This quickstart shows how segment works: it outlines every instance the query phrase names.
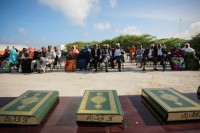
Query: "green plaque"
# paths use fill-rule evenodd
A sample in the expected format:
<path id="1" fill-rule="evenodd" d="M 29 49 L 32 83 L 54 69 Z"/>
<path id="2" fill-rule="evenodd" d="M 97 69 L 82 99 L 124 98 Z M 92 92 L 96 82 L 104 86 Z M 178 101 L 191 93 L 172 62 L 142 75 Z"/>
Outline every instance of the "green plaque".
<path id="1" fill-rule="evenodd" d="M 169 121 L 173 121 L 192 120 L 196 120 L 200 119 L 200 104 L 179 92 L 171 88 L 144 88 L 146 89 L 142 89 L 142 99 L 145 104 L 148 104 L 147 107 L 149 106 L 153 108 L 154 112 L 158 113 L 164 120 Z"/>
<path id="2" fill-rule="evenodd" d="M 0 109 L 0 124 L 16 124 L 31 125 L 35 125 L 40 124 L 43 119 L 58 98 L 59 93 L 56 91 L 45 91 L 33 90 L 29 90 L 23 94 L 7 104 Z"/>
<path id="3" fill-rule="evenodd" d="M 114 90 L 86 90 L 82 99 L 81 103 L 77 112 L 77 121 L 97 122 L 116 123 L 122 123 L 124 119 L 124 116 L 122 108 L 116 91 Z"/>

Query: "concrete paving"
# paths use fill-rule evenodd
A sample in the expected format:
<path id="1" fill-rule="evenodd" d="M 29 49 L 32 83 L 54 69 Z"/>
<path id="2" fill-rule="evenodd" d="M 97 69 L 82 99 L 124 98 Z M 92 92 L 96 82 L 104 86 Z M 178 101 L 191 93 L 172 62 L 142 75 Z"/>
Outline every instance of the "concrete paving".
<path id="1" fill-rule="evenodd" d="M 196 93 L 198 86 L 200 86 L 200 71 L 173 71 L 168 68 L 165 72 L 159 71 L 155 71 L 151 68 L 147 68 L 147 70 L 143 71 L 135 66 L 136 65 L 129 63 L 125 63 L 125 70 L 122 70 L 122 72 L 118 72 L 117 69 L 111 70 L 111 68 L 109 72 L 102 71 L 94 72 L 94 70 L 88 71 L 84 71 L 66 72 L 62 69 L 63 70 L 54 70 L 53 72 L 49 72 L 42 74 L 30 73 L 32 74 L 17 73 L 19 72 L 6 73 L 0 74 L 0 97 L 15 97 L 20 95 L 28 90 L 56 90 L 60 92 L 60 96 L 82 96 L 85 89 L 95 90 L 99 89 L 106 90 L 112 89 L 113 90 L 117 90 L 118 95 L 141 95 L 141 88 L 147 88 L 158 87 L 156 88 L 170 87 L 174 88 L 179 91 L 185 93 Z"/>

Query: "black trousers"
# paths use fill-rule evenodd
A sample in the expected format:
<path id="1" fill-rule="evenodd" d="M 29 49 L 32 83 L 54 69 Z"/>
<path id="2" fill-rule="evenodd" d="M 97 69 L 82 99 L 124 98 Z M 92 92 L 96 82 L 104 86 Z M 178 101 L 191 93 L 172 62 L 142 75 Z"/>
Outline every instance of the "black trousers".
<path id="1" fill-rule="evenodd" d="M 157 63 L 157 57 L 155 57 L 151 56 L 153 57 L 146 56 L 148 57 L 143 57 L 142 60 L 142 65 L 144 65 L 145 67 L 146 63 L 146 62 L 151 61 L 154 63 L 155 66 Z"/>
<path id="2" fill-rule="evenodd" d="M 100 59 L 96 57 L 94 58 L 93 58 L 92 62 L 94 65 L 95 70 L 97 70 L 97 65 L 100 60 L 98 60 Z"/>

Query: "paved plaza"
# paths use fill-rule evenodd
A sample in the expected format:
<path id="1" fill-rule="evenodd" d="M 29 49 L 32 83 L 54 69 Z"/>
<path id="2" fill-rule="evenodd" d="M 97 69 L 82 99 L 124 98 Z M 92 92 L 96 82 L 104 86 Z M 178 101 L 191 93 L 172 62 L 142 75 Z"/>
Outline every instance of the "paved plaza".
<path id="1" fill-rule="evenodd" d="M 64 69 L 58 70 L 53 70 L 53 72 L 49 72 L 42 74 L 31 73 L 29 74 L 20 73 L 16 72 L 0 74 L 0 97 L 14 97 L 18 96 L 28 90 L 56 90 L 60 92 L 60 96 L 82 96 L 85 89 L 89 89 L 94 90 L 100 89 L 105 90 L 112 89 L 117 91 L 119 95 L 141 95 L 141 88 L 147 88 L 158 87 L 156 88 L 170 87 L 174 88 L 179 91 L 185 93 L 196 93 L 198 86 L 200 86 L 200 71 L 173 71 L 168 68 L 165 72 L 159 71 L 155 71 L 151 68 L 147 68 L 147 70 L 143 71 L 135 65 L 128 62 L 129 63 L 125 63 L 125 69 L 118 73 L 117 69 L 111 70 L 110 68 L 109 72 L 102 71 L 94 72 L 94 70 L 86 71 L 65 72 Z"/>

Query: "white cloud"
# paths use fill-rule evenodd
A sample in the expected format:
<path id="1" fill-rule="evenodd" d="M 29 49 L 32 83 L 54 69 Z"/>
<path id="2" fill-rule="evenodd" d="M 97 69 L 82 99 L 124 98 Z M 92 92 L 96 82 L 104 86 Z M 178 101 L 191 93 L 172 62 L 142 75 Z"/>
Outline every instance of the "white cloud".
<path id="1" fill-rule="evenodd" d="M 100 23 L 94 24 L 95 29 L 98 30 L 106 30 L 110 28 L 112 26 L 107 22 L 102 22 L 104 23 Z"/>
<path id="2" fill-rule="evenodd" d="M 179 38 L 180 35 L 180 38 L 185 39 L 191 39 L 191 38 L 199 33 L 200 33 L 200 21 L 197 22 L 193 23 L 192 23 L 189 28 L 179 35 L 180 34 L 177 34 L 173 37 Z"/>
<path id="3" fill-rule="evenodd" d="M 141 33 L 137 27 L 135 26 L 131 26 L 127 27 L 123 29 L 119 30 L 118 28 L 116 31 L 116 33 L 122 35 L 141 35 Z"/>
<path id="4" fill-rule="evenodd" d="M 109 2 L 112 8 L 116 7 L 117 3 L 117 0 L 109 0 Z"/>
<path id="5" fill-rule="evenodd" d="M 87 17 L 88 17 L 92 10 L 93 9 L 98 5 L 98 1 L 100 0 L 38 0 L 43 4 L 49 6 L 55 10 L 59 11 L 60 12 L 68 19 L 74 23 L 72 24 L 83 26 L 85 25 L 85 21 Z"/>
<path id="6" fill-rule="evenodd" d="M 156 20 L 169 21 L 176 21 L 180 18 L 182 18 L 186 21 L 196 21 L 200 18 L 200 14 L 198 12 L 194 12 L 193 9 L 187 9 L 186 11 L 186 7 L 182 6 L 181 5 L 177 7 L 176 4 L 175 6 L 171 6 L 166 8 L 158 9 L 148 9 L 148 10 L 145 8 L 144 7 L 133 9 L 132 12 L 125 12 L 121 11 L 121 13 L 117 15 L 121 17 L 131 18 L 129 17 L 144 18 Z"/>
<path id="7" fill-rule="evenodd" d="M 21 27 L 18 29 L 18 32 L 23 35 L 25 35 L 27 32 L 25 28 Z"/>

